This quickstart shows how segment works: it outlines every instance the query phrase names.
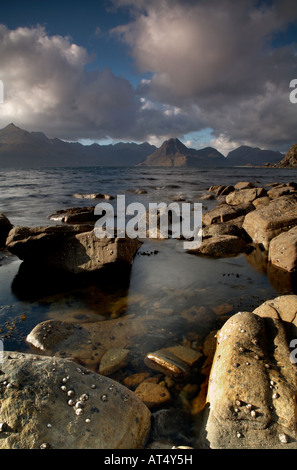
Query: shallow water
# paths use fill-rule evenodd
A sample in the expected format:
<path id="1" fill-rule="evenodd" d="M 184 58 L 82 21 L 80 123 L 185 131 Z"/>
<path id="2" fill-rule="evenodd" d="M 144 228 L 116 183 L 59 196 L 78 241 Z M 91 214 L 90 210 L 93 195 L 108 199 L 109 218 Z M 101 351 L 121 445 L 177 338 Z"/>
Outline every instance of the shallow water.
<path id="1" fill-rule="evenodd" d="M 36 287 L 33 277 L 27 295 L 21 294 L 14 288 L 16 276 L 21 266 L 21 260 L 3 251 L 0 257 L 0 333 L 6 350 L 31 351 L 25 339 L 34 326 L 42 321 L 50 319 L 77 322 L 75 323 L 102 321 L 127 315 L 145 316 L 157 313 L 157 321 L 152 333 L 146 339 L 145 350 L 168 346 L 194 338 L 200 345 L 209 332 L 220 327 L 229 316 L 239 311 L 252 310 L 266 300 L 280 294 L 296 292 L 296 286 L 287 279 L 281 279 L 271 273 L 267 274 L 265 264 L 260 261 L 261 253 L 221 259 L 204 258 L 184 252 L 182 240 L 170 240 L 161 241 L 146 240 L 135 257 L 128 282 L 121 286 L 115 283 L 105 286 L 95 282 L 91 285 L 65 289 L 61 286 L 60 292 L 41 293 Z M 172 202 L 172 197 L 181 196 L 187 201 L 199 202 L 199 198 L 211 184 L 234 184 L 239 181 L 255 181 L 259 186 L 276 181 L 281 182 L 296 181 L 297 170 L 241 168 L 208 170 L 185 169 L 103 168 L 74 168 L 76 169 L 4 170 L 0 176 L 0 212 L 4 212 L 14 225 L 35 226 L 52 224 L 48 217 L 58 210 L 78 206 L 95 205 L 94 200 L 76 199 L 72 194 L 97 192 L 114 195 L 125 194 L 127 204 L 131 202 Z M 203 201 L 204 210 L 212 208 L 217 202 Z M 148 193 L 137 195 L 132 193 L 136 188 L 145 189 Z M 140 356 L 144 345 L 140 345 Z"/>

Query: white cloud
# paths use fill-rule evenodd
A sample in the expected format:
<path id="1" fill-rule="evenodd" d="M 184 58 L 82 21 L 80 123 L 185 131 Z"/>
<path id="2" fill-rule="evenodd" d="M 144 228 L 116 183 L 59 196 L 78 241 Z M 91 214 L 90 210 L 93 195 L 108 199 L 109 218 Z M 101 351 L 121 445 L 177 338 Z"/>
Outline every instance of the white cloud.
<path id="1" fill-rule="evenodd" d="M 230 0 L 152 0 L 148 2 L 140 0 L 115 0 L 117 6 L 130 5 L 134 12 L 134 21 L 113 30 L 130 46 L 134 58 L 141 72 L 149 72 L 153 74 L 152 79 L 141 83 L 138 92 L 152 101 L 166 103 L 172 107 L 176 107 L 194 117 L 198 112 L 191 112 L 195 106 L 199 109 L 199 122 L 204 121 L 208 126 L 213 128 L 217 137 L 224 135 L 232 141 L 245 140 L 256 145 L 270 146 L 287 145 L 289 141 L 296 141 L 296 110 L 288 103 L 289 83 L 296 73 L 296 45 L 291 48 L 287 46 L 273 48 L 271 41 L 279 32 L 284 31 L 290 22 L 297 19 L 297 4 L 292 0 L 276 0 L 272 2 L 257 2 L 253 0 L 244 0 L 237 2 Z"/>
<path id="2" fill-rule="evenodd" d="M 67 139 L 93 139 L 97 141 L 103 138 L 159 142 L 173 136 L 188 140 L 187 135 L 211 128 L 213 137 L 211 144 L 226 154 L 227 150 L 243 144 L 285 150 L 296 141 L 297 106 L 289 102 L 290 81 L 296 77 L 296 45 L 276 47 L 272 43 L 278 32 L 285 30 L 289 22 L 297 18 L 297 0 L 274 0 L 270 1 L 242 0 L 238 2 L 225 0 L 112 0 L 116 7 L 132 8 L 131 23 L 115 28 L 112 32 L 128 45 L 139 71 L 152 73 L 150 79 L 143 79 L 135 91 L 127 79 L 115 76 L 109 69 L 88 71 L 87 65 L 93 61 L 86 49 L 72 42 L 70 38 L 59 36 L 49 36 L 43 27 L 10 29 L 0 24 L 0 76 L 5 88 L 5 103 L 0 105 L 0 127 L 12 122 L 29 130 L 41 130 L 49 135 Z"/>
<path id="3" fill-rule="evenodd" d="M 139 104 L 132 87 L 128 81 L 122 78 L 114 76 L 110 70 L 87 72 L 85 67 L 92 60 L 84 48 L 72 43 L 69 38 L 58 36 L 48 36 L 43 27 L 29 28 L 20 28 L 11 31 L 6 26 L 0 25 L 0 52 L 1 76 L 5 89 L 5 100 L 0 109 L 0 123 L 1 127 L 12 121 L 19 125 L 31 130 L 42 130 L 52 135 L 67 139 L 84 138 L 100 138 L 110 135 L 117 137 L 122 137 L 134 123 Z"/>

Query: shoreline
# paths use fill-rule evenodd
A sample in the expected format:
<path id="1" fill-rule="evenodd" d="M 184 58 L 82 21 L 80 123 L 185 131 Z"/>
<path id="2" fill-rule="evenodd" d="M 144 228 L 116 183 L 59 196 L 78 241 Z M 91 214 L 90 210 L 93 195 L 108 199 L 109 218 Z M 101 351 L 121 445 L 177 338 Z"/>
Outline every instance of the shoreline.
<path id="1" fill-rule="evenodd" d="M 79 317 L 68 320 L 65 314 L 54 317 L 49 309 L 50 319 L 39 322 L 27 336 L 27 340 L 33 353 L 41 357 L 59 357 L 63 360 L 69 360 L 101 377 L 103 368 L 115 380 L 132 391 L 149 410 L 155 421 L 148 437 L 144 438 L 148 448 L 168 448 L 175 445 L 186 445 L 190 448 L 199 448 L 197 441 L 197 427 L 194 423 L 205 408 L 208 376 L 212 360 L 207 352 L 207 344 L 211 342 L 213 354 L 214 336 L 208 328 L 220 331 L 236 314 L 236 306 L 223 302 L 211 306 L 211 299 L 207 303 L 195 305 L 195 299 L 204 296 L 204 302 L 211 292 L 205 287 L 196 283 L 197 291 L 193 297 L 190 284 L 179 293 L 175 287 L 163 290 L 159 299 L 151 300 L 149 290 L 146 297 L 143 293 L 135 291 L 132 303 L 130 294 L 130 305 L 120 300 L 114 312 L 94 322 L 90 316 L 77 322 Z M 234 237 L 231 241 L 232 250 L 226 250 L 226 246 L 230 246 L 230 239 L 223 249 L 220 243 L 229 236 L 237 237 L 244 226 L 244 222 L 249 213 L 268 207 L 267 200 L 251 211 L 247 211 L 244 216 L 233 213 L 230 219 L 229 207 L 233 204 L 226 204 L 226 197 L 230 201 L 232 190 L 227 194 L 221 194 L 227 188 L 222 186 L 220 194 L 215 195 L 219 203 L 203 215 L 207 217 L 215 217 L 216 222 L 203 226 L 208 229 L 204 242 L 214 241 L 216 246 L 220 246 L 218 254 L 192 254 L 173 250 L 173 242 L 176 247 L 183 241 L 175 240 L 148 242 L 135 252 L 132 265 L 137 271 L 131 274 L 129 284 L 135 276 L 141 279 L 140 272 L 155 264 L 157 271 L 163 265 L 162 257 L 166 254 L 167 261 L 171 251 L 179 259 L 185 257 L 193 263 L 199 258 L 200 266 L 211 264 L 225 268 L 231 262 L 229 273 L 230 283 L 230 294 L 243 275 L 243 271 L 235 276 L 234 263 L 240 269 L 242 257 L 255 253 L 256 266 L 265 270 L 265 255 L 260 264 L 254 249 L 245 255 L 246 245 L 242 245 L 239 251 L 234 254 Z M 158 444 L 160 430 L 159 415 L 163 424 L 172 428 L 168 435 L 176 434 L 172 441 L 167 440 L 167 444 Z M 188 310 L 184 308 L 179 312 L 179 301 L 192 295 Z M 213 319 L 203 333 L 195 333 L 198 324 L 202 325 L 205 320 L 209 321 Z M 292 198 L 296 188 L 291 188 L 291 194 L 277 195 L 277 200 Z M 224 229 L 224 234 L 209 233 L 210 227 Z M 253 188 L 236 189 L 236 197 L 242 196 L 244 190 L 252 190 Z M 237 235 L 228 235 L 232 226 L 238 228 Z M 182 437 L 180 430 L 182 421 L 188 424 L 182 428 L 187 435 Z M 227 278 L 222 269 L 221 280 L 226 283 Z M 255 200 L 267 197 L 267 195 L 258 194 Z M 181 336 L 180 326 L 188 325 Z M 172 417 L 178 412 L 179 418 L 176 423 Z M 237 437 L 237 441 L 241 447 L 245 443 Z M 274 186 L 274 193 L 284 188 Z M 145 312 L 141 315 L 137 314 L 140 308 Z M 255 308 L 261 305 L 254 299 Z M 173 304 L 167 302 L 173 295 Z M 9 431 L 7 433 L 7 444 L 10 440 Z M 62 337 L 65 326 L 66 337 Z M 248 282 L 245 278 L 242 285 Z M 32 447 L 37 445 L 38 438 Z M 154 250 L 151 246 L 159 248 Z M 153 447 L 160 445 L 166 447 Z"/>

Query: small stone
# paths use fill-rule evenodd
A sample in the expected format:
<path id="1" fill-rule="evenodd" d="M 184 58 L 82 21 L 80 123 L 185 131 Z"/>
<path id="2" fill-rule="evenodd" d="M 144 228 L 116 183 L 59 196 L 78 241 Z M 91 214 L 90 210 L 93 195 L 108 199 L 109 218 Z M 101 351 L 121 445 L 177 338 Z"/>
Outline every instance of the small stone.
<path id="1" fill-rule="evenodd" d="M 105 402 L 108 401 L 108 398 L 106 394 L 104 394 L 101 396 L 101 400 Z"/>
<path id="2" fill-rule="evenodd" d="M 273 392 L 272 398 L 275 399 L 279 398 L 280 394 L 279 396 L 279 393 L 275 392 L 274 394 Z"/>
<path id="3" fill-rule="evenodd" d="M 88 418 L 86 418 L 85 421 L 86 423 L 90 423 L 92 421 Z"/>
<path id="4" fill-rule="evenodd" d="M 72 407 L 75 406 L 75 401 L 71 399 L 67 402 L 68 405 Z"/>
<path id="5" fill-rule="evenodd" d="M 238 437 L 236 438 L 242 438 L 243 436 L 241 432 L 237 432 L 236 436 Z"/>
<path id="6" fill-rule="evenodd" d="M 75 393 L 74 390 L 70 390 L 67 392 L 67 396 L 70 397 L 74 397 Z"/>
<path id="7" fill-rule="evenodd" d="M 52 426 L 49 422 L 47 425 L 47 428 L 51 428 Z"/>
<path id="8" fill-rule="evenodd" d="M 238 406 L 242 406 L 242 402 L 241 401 L 237 399 L 235 402 L 236 405 Z"/>
<path id="9" fill-rule="evenodd" d="M 67 389 L 65 385 L 63 385 L 62 387 L 61 385 L 61 390 L 65 392 Z"/>
<path id="10" fill-rule="evenodd" d="M 255 410 L 251 410 L 251 417 L 254 418 L 258 415 L 257 414 Z"/>
<path id="11" fill-rule="evenodd" d="M 82 414 L 83 413 L 83 409 L 81 408 L 77 408 L 75 411 L 76 415 L 78 415 L 78 416 Z"/>
<path id="12" fill-rule="evenodd" d="M 252 410 L 253 406 L 252 404 L 247 404 L 246 407 L 248 410 Z"/>
<path id="13" fill-rule="evenodd" d="M 96 385 L 94 384 L 92 384 L 91 387 L 92 389 L 96 389 Z"/>
<path id="14" fill-rule="evenodd" d="M 238 363 L 233 363 L 233 367 L 237 368 L 238 367 L 241 365 Z"/>

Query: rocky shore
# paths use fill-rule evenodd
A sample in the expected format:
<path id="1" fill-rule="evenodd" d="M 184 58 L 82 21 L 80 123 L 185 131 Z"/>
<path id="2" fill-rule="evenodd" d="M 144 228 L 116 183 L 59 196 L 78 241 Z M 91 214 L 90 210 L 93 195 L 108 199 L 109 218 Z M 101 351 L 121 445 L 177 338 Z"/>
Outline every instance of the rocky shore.
<path id="1" fill-rule="evenodd" d="M 238 312 L 225 319 L 220 328 L 203 336 L 195 335 L 195 325 L 190 313 L 181 312 L 180 321 L 191 324 L 187 341 L 172 336 L 168 344 L 164 344 L 164 336 L 156 336 L 156 331 L 169 329 L 170 309 L 158 308 L 145 316 L 127 315 L 102 321 L 79 323 L 54 319 L 41 322 L 35 326 L 25 339 L 32 353 L 5 351 L 0 366 L 0 445 L 1 449 L 20 448 L 88 448 L 107 449 L 172 448 L 181 446 L 194 449 L 273 448 L 297 448 L 297 411 L 296 404 L 297 382 L 297 295 L 289 294 L 269 299 L 252 311 Z M 217 206 L 203 214 L 203 243 L 193 254 L 215 258 L 231 257 L 260 251 L 268 273 L 271 268 L 295 277 L 297 265 L 297 183 L 273 184 L 267 187 L 257 187 L 249 182 L 240 182 L 232 186 L 212 186 L 200 199 L 217 199 Z M 124 239 L 97 240 L 93 231 L 93 211 L 88 208 L 60 211 L 62 225 L 41 227 L 13 227 L 5 216 L 1 216 L 0 234 L 6 242 L 6 249 L 20 258 L 25 266 L 63 273 L 61 278 L 82 279 L 86 276 L 96 276 L 110 267 L 113 276 L 124 266 L 130 267 L 141 244 L 138 240 Z M 154 335 L 154 350 L 146 339 Z M 68 216 L 79 216 L 70 222 Z M 221 312 L 229 312 L 224 305 Z M 178 429 L 179 441 L 174 436 Z"/>

